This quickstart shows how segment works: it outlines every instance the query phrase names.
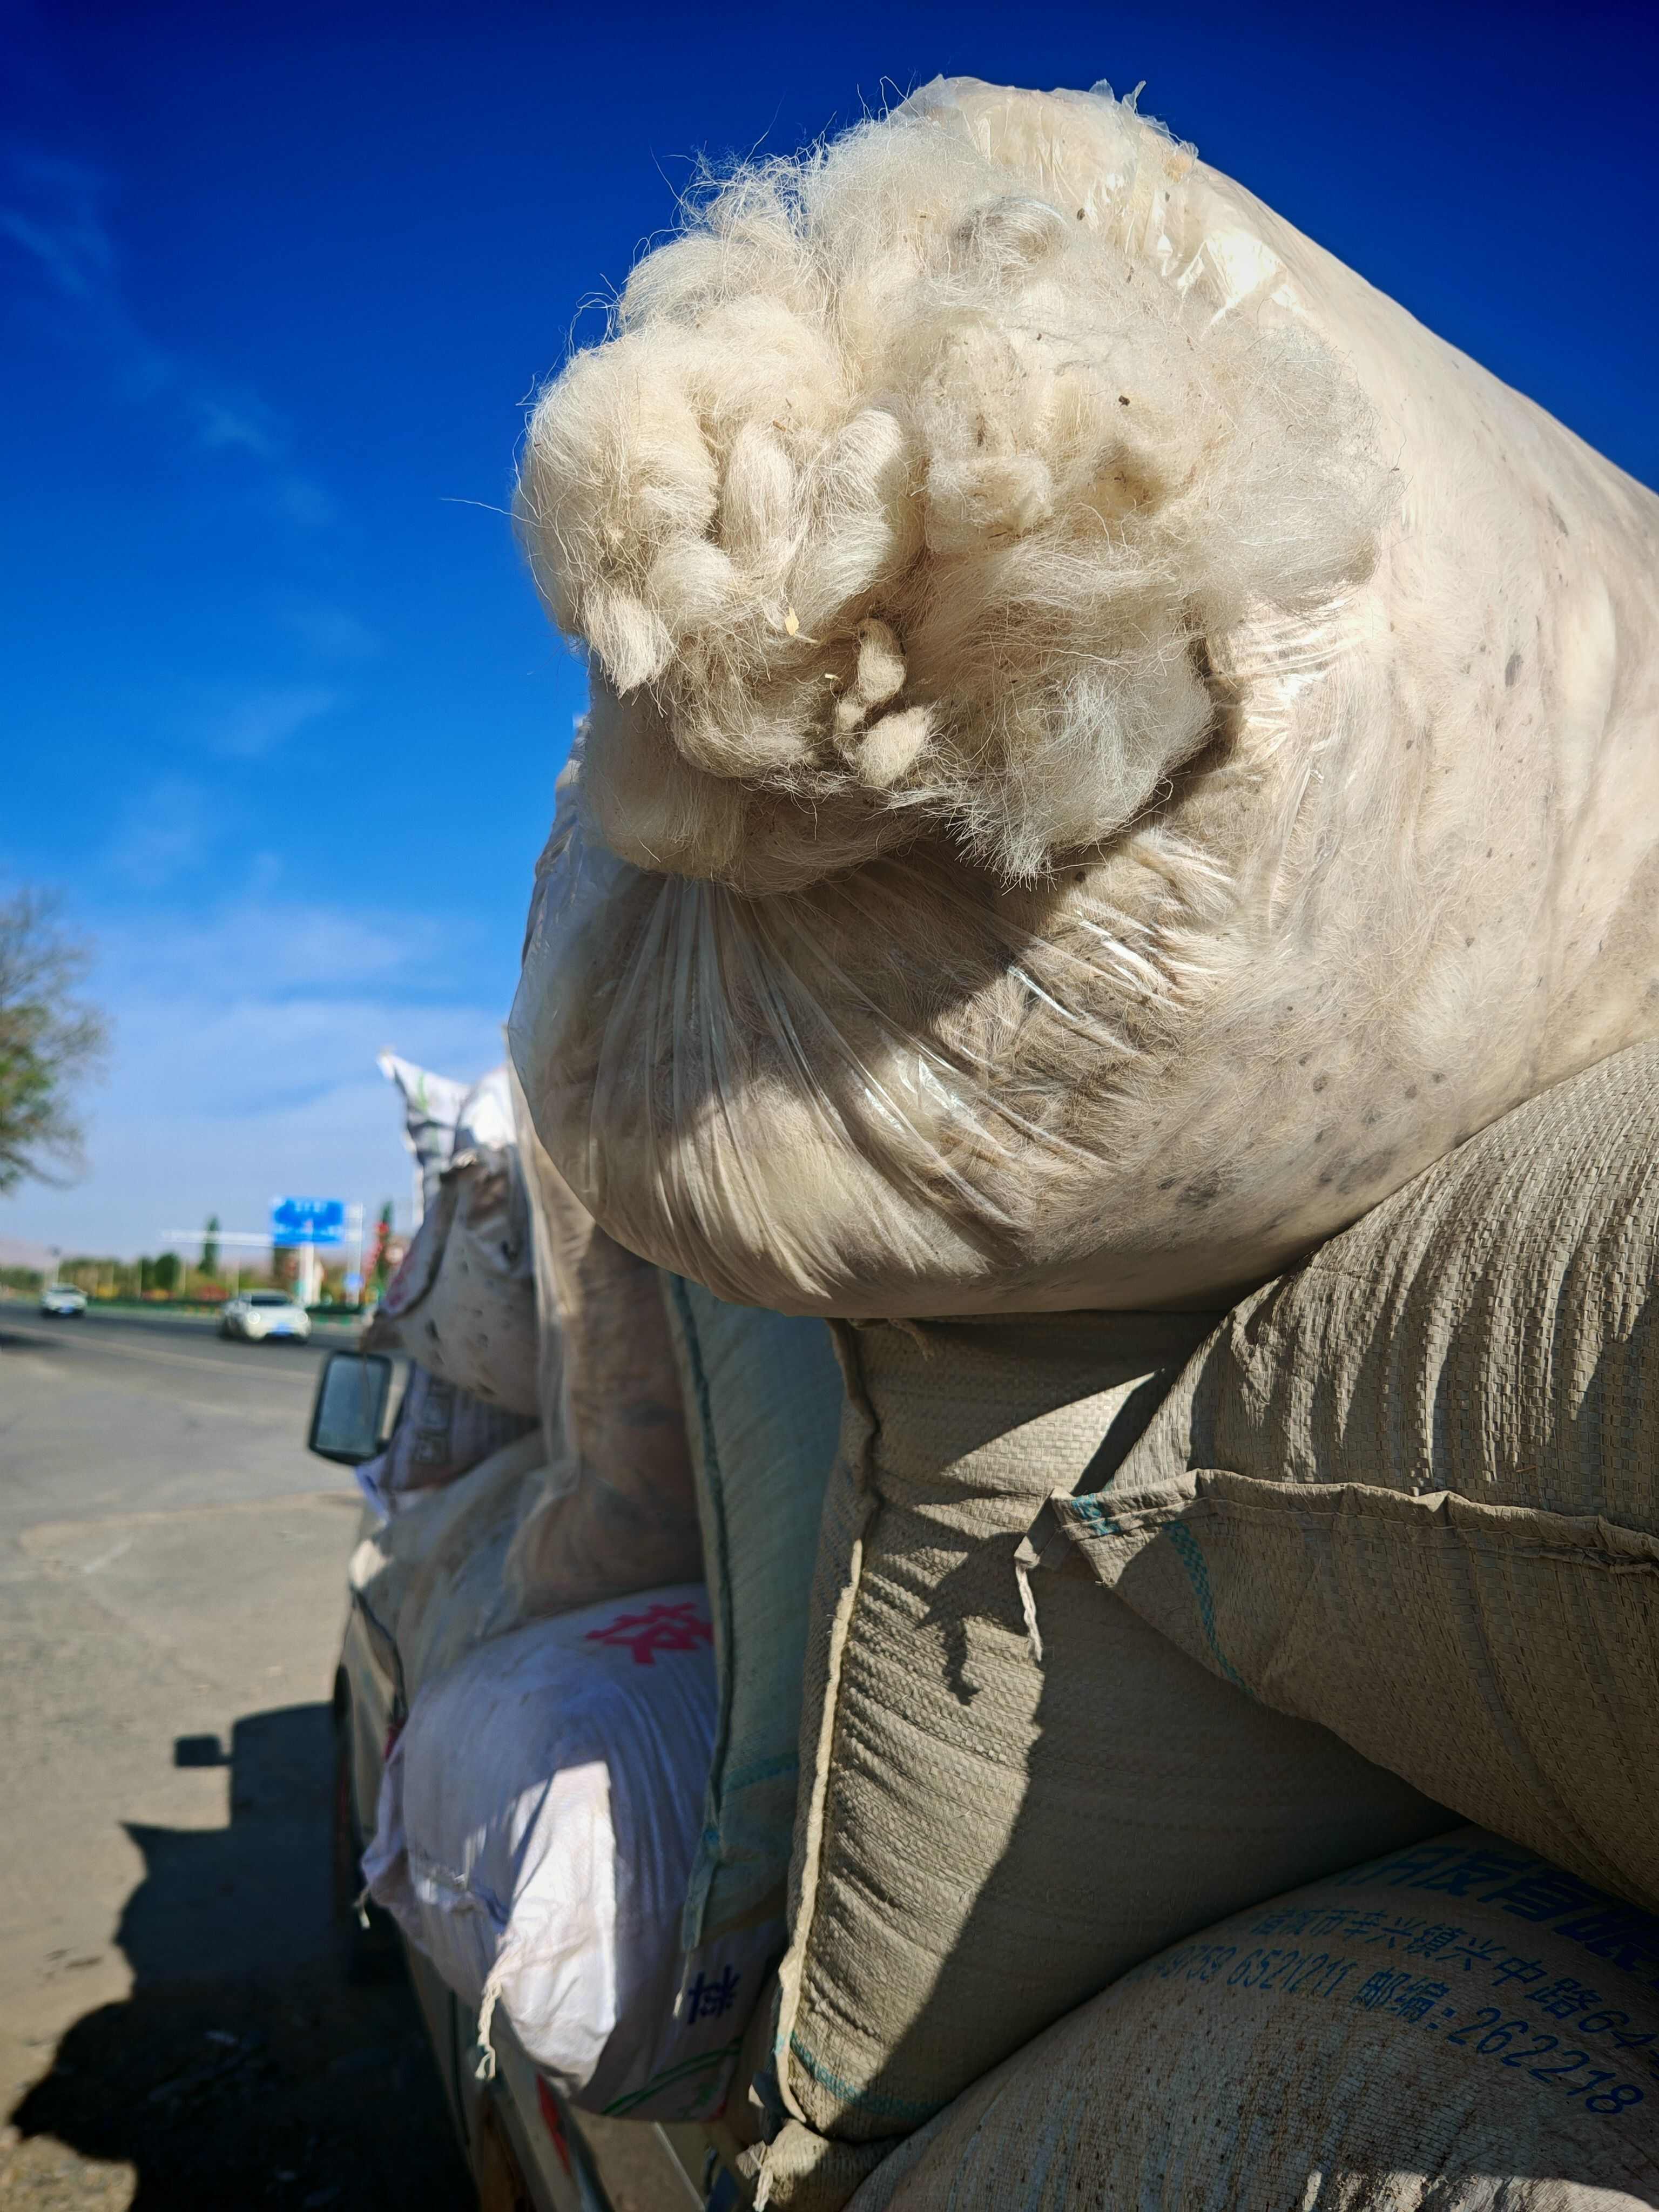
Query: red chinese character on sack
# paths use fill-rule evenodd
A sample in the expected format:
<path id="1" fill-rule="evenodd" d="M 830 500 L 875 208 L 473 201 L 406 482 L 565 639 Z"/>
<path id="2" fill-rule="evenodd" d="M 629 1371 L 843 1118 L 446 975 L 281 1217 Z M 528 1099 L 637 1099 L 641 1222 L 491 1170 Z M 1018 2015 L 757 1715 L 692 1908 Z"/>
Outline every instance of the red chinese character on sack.
<path id="1" fill-rule="evenodd" d="M 636 1664 L 652 1665 L 658 1652 L 687 1651 L 712 1642 L 712 1626 L 699 1616 L 695 1601 L 685 1601 L 674 1605 L 653 1604 L 642 1612 L 619 1615 L 605 1627 L 586 1632 L 586 1639 L 630 1650 Z"/>

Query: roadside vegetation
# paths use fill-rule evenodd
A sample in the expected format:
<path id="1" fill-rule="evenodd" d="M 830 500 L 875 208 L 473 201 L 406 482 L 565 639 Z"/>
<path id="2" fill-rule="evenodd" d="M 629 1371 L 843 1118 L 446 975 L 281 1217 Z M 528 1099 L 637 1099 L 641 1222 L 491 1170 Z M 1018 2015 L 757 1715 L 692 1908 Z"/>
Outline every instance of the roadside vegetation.
<path id="1" fill-rule="evenodd" d="M 77 1088 L 100 1071 L 107 1048 L 107 1025 L 102 1014 L 77 994 L 91 965 L 91 948 L 63 929 L 55 897 L 26 887 L 0 897 L 0 1194 L 9 1194 L 25 1181 L 71 1182 L 83 1167 L 82 1131 L 72 1102 Z"/>

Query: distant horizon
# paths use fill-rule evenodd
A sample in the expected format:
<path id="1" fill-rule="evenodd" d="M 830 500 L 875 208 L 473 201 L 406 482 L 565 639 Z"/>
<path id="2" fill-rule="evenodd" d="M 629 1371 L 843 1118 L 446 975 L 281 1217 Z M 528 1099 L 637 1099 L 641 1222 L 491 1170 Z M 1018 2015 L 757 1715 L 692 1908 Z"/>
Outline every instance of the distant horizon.
<path id="1" fill-rule="evenodd" d="M 533 0 L 482 0 L 462 16 L 433 1 L 298 0 L 279 16 L 167 0 L 138 12 L 101 0 L 3 0 L 11 69 L 0 94 L 0 324 L 8 355 L 9 465 L 0 475 L 10 804 L 0 828 L 0 882 L 63 890 L 67 925 L 98 947 L 90 992 L 114 1024 L 109 1079 L 82 1095 L 90 1172 L 68 1191 L 27 1184 L 0 1203 L 0 1238 L 132 1257 L 207 1212 L 256 1223 L 276 1189 L 407 1203 L 407 1161 L 380 1048 L 465 1080 L 500 1061 L 528 892 L 586 679 L 537 606 L 505 516 L 525 404 L 674 211 L 697 155 L 792 148 L 941 71 L 1042 85 L 1146 82 L 1141 106 L 1439 331 L 1648 483 L 1659 477 L 1651 240 L 1659 229 L 1659 164 L 1629 151 L 1650 140 L 1659 16 L 1627 9 L 1399 5 L 1385 15 L 1291 4 L 1256 22 L 1219 0 L 1018 12 L 964 0 L 781 16 L 774 10 L 558 15 Z"/>
<path id="2" fill-rule="evenodd" d="M 127 1263 L 186 1248 L 169 1233 L 176 1231 L 204 1244 L 211 1232 L 222 1237 L 264 1236 L 268 1232 L 270 1206 L 279 1196 L 337 1197 L 347 1206 L 362 1205 L 369 1233 L 386 1202 L 392 1204 L 393 1233 L 406 1238 L 415 1228 L 414 1160 L 402 1141 L 403 1101 L 394 1085 L 379 1077 L 393 1148 L 403 1167 L 392 1187 L 376 1190 L 373 1195 L 311 1184 L 268 1194 L 264 1204 L 249 1219 L 233 1218 L 223 1206 L 209 1202 L 198 1226 L 174 1218 L 126 1245 L 109 1241 L 74 1242 L 50 1234 L 50 1223 L 40 1234 L 24 1237 L 12 1231 L 0 1212 L 0 1268 L 44 1267 L 56 1258 L 102 1260 Z M 471 1085 L 489 1069 L 461 1071 L 437 1068 L 428 1071 Z M 71 1198 L 78 1185 L 54 1190 L 52 1185 L 38 1183 L 31 1187 L 43 1197 Z M 208 1220 L 217 1216 L 217 1231 L 209 1232 Z"/>

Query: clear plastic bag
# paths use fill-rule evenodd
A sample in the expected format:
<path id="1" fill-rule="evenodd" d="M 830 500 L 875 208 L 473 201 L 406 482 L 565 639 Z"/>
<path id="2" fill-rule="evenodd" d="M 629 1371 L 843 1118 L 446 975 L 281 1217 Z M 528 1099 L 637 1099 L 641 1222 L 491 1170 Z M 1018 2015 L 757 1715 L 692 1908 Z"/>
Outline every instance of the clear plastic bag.
<path id="1" fill-rule="evenodd" d="M 1512 1104 L 1659 1026 L 1659 501 L 1244 193 L 1109 97 L 939 85 L 791 171 L 738 177 L 692 232 L 640 264 L 608 344 L 579 358 L 541 401 L 525 458 L 520 512 L 554 614 L 591 643 L 594 696 L 575 809 L 544 856 L 509 1042 L 543 1140 L 578 1194 L 621 1243 L 729 1297 L 788 1311 L 888 1316 L 1205 1301 L 1280 1269 Z"/>
<path id="2" fill-rule="evenodd" d="M 515 1090 L 519 1147 L 532 1218 L 539 1350 L 537 1373 L 548 1461 L 540 1497 L 526 1514 L 508 1555 L 506 1575 L 526 1614 L 552 1613 L 672 1580 L 701 1577 L 702 1558 L 690 1445 L 660 1279 L 655 1269 L 600 1231 L 547 1158 Z"/>
<path id="3" fill-rule="evenodd" d="M 416 1193 L 415 1226 L 436 1197 L 439 1180 L 455 1148 L 455 1128 L 470 1094 L 466 1085 L 421 1068 L 387 1051 L 380 1054 L 378 1063 L 383 1074 L 398 1088 L 404 1107 L 404 1142 L 416 1164 Z"/>
<path id="4" fill-rule="evenodd" d="M 537 1318 L 529 1203 L 516 1150 L 510 1142 L 498 1149 L 460 1153 L 442 1172 L 433 1200 L 380 1304 L 362 1334 L 365 1350 L 404 1352 L 437 1376 L 489 1406 L 532 1418 L 538 1411 Z"/>

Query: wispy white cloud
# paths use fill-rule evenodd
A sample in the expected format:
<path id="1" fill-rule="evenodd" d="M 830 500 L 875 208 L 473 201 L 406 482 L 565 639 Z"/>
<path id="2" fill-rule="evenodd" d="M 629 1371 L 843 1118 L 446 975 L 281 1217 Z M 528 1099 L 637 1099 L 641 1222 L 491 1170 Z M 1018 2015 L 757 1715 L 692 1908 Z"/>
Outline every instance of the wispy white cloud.
<path id="1" fill-rule="evenodd" d="M 9 155 L 14 191 L 0 206 L 0 233 L 30 258 L 50 285 L 66 299 L 102 303 L 113 286 L 113 258 L 109 237 L 98 210 L 104 183 L 98 173 L 83 164 L 59 157 L 13 149 Z"/>
<path id="2" fill-rule="evenodd" d="M 209 452 L 239 451 L 265 461 L 280 458 L 280 440 L 261 410 L 258 414 L 249 402 L 235 407 L 219 397 L 202 396 L 195 410 L 198 441 Z"/>
<path id="3" fill-rule="evenodd" d="M 404 1202 L 410 1179 L 395 1096 L 374 1065 L 383 1046 L 459 1079 L 474 1078 L 501 1060 L 507 980 L 499 1006 L 483 1003 L 449 972 L 445 932 L 422 917 L 283 900 L 266 894 L 179 920 L 150 915 L 129 932 L 108 931 L 92 990 L 114 1019 L 114 1053 L 107 1082 L 83 1101 L 90 1172 L 68 1191 L 27 1188 L 0 1205 L 0 1234 L 67 1248 L 122 1253 L 155 1249 L 161 1231 L 218 1214 L 226 1226 L 258 1230 L 273 1193 L 300 1188 L 376 1206 L 388 1195 Z"/>
<path id="4" fill-rule="evenodd" d="M 125 301 L 112 237 L 103 214 L 109 179 L 90 165 L 14 143 L 0 149 L 0 242 L 9 243 L 46 292 L 74 320 L 80 342 L 89 341 L 104 356 L 117 387 L 131 404 L 170 408 L 180 441 L 206 456 L 238 457 L 254 470 L 262 500 L 270 510 L 305 530 L 319 528 L 332 520 L 335 508 L 325 490 L 293 457 L 291 440 L 275 414 L 255 394 L 230 386 L 204 365 L 152 337 Z"/>
<path id="5" fill-rule="evenodd" d="M 108 944 L 103 964 L 109 987 L 123 995 L 182 1000 L 200 994 L 204 980 L 219 971 L 235 979 L 223 1003 L 227 1014 L 252 992 L 256 1001 L 331 1004 L 368 991 L 441 999 L 453 987 L 453 928 L 425 915 L 366 912 L 356 907 L 283 897 L 270 878 L 196 916 L 170 916 L 157 927 Z"/>
<path id="6" fill-rule="evenodd" d="M 313 479 L 291 471 L 274 475 L 269 487 L 269 503 L 276 515 L 305 530 L 320 530 L 334 521 L 337 513 L 335 503 L 324 489 Z"/>
<path id="7" fill-rule="evenodd" d="M 278 622 L 317 659 L 337 665 L 362 663 L 374 659 L 382 651 L 382 641 L 369 626 L 348 610 L 318 598 L 289 595 L 278 599 L 273 611 Z"/>
<path id="8" fill-rule="evenodd" d="M 118 820 L 105 857 L 107 865 L 116 875 L 146 890 L 155 890 L 208 856 L 221 811 L 201 784 L 175 775 L 160 779 L 131 802 Z"/>
<path id="9" fill-rule="evenodd" d="M 309 725 L 328 715 L 342 704 L 343 695 L 333 685 L 295 684 L 233 689 L 222 686 L 211 698 L 202 719 L 201 735 L 211 750 L 223 757 L 244 761 L 262 759 L 275 752 Z"/>

